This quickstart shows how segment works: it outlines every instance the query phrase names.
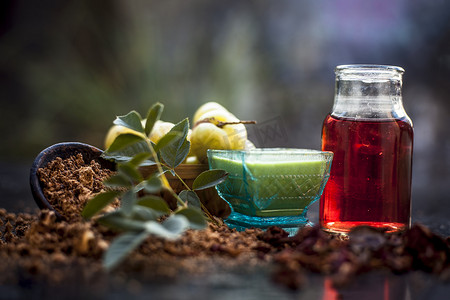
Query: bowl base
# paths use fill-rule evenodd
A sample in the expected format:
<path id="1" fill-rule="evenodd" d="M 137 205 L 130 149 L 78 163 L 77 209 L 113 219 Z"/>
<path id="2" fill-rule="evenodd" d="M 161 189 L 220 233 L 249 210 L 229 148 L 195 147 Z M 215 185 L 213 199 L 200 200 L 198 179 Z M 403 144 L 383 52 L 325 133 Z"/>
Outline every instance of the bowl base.
<path id="1" fill-rule="evenodd" d="M 237 212 L 233 211 L 228 218 L 224 220 L 227 225 L 231 228 L 234 228 L 239 231 L 243 231 L 248 228 L 257 228 L 266 229 L 272 226 L 276 226 L 281 228 L 287 232 L 291 236 L 296 234 L 300 228 L 307 226 L 313 226 L 304 215 L 275 217 L 260 217 L 244 215 Z"/>

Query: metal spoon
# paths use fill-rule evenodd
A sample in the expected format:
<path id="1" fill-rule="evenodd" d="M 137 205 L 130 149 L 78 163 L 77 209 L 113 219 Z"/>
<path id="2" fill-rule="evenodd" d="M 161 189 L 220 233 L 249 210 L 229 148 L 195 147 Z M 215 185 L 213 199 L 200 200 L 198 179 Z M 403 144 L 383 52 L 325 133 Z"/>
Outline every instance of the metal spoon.
<path id="1" fill-rule="evenodd" d="M 88 163 L 93 160 L 97 161 L 103 168 L 107 168 L 115 171 L 115 164 L 112 162 L 104 159 L 100 156 L 103 152 L 103 151 L 93 146 L 87 144 L 75 142 L 66 142 L 55 144 L 41 151 L 35 159 L 30 171 L 30 184 L 32 193 L 35 201 L 40 209 L 48 209 L 54 211 L 58 219 L 62 217 L 51 205 L 43 192 L 43 186 L 37 174 L 38 169 L 45 167 L 50 162 L 59 157 L 63 159 L 67 159 L 71 156 L 81 153 L 86 163 Z"/>

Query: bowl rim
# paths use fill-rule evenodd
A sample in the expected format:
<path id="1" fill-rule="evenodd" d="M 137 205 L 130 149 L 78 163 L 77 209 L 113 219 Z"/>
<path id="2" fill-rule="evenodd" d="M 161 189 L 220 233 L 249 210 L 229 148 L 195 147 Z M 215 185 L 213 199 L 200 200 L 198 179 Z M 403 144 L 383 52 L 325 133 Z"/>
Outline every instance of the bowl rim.
<path id="1" fill-rule="evenodd" d="M 221 154 L 242 153 L 243 155 L 258 154 L 262 153 L 272 154 L 272 155 L 277 153 L 281 154 L 302 155 L 315 155 L 322 154 L 326 156 L 333 156 L 334 154 L 333 152 L 314 149 L 300 148 L 256 148 L 254 149 L 233 150 L 221 149 L 208 149 L 207 152 L 208 156 L 215 154 Z"/>
<path id="2" fill-rule="evenodd" d="M 75 154 L 82 153 L 84 156 L 85 161 L 95 160 L 100 163 L 104 167 L 115 171 L 115 163 L 111 161 L 102 158 L 101 155 L 103 151 L 96 147 L 85 143 L 77 142 L 60 142 L 47 147 L 38 154 L 33 162 L 31 169 L 30 167 L 29 181 L 33 198 L 40 209 L 48 209 L 55 212 L 56 217 L 60 219 L 62 218 L 61 214 L 50 203 L 44 194 L 43 189 L 44 187 L 38 175 L 38 169 L 45 167 L 52 161 L 58 157 L 65 159 Z"/>

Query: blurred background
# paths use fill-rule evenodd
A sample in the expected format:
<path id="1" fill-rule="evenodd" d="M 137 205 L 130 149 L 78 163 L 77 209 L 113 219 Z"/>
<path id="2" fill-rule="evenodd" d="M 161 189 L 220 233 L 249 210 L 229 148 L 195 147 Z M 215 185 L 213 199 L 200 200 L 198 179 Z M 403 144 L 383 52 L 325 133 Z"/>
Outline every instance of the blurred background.
<path id="1" fill-rule="evenodd" d="M 116 115 L 123 115 L 134 109 L 144 115 L 155 101 L 165 104 L 164 120 L 174 122 L 192 116 L 198 106 L 207 101 L 218 101 L 240 118 L 258 121 L 258 125 L 248 128 L 252 140 L 259 147 L 294 147 L 319 149 L 322 121 L 333 105 L 334 87 L 334 69 L 335 65 L 356 63 L 397 65 L 405 68 L 403 94 L 406 111 L 414 122 L 415 140 L 413 175 L 413 202 L 414 216 L 448 213 L 450 170 L 450 35 L 450 2 L 445 0 L 309 1 L 292 0 L 278 1 L 229 1 L 185 0 L 155 1 L 134 0 L 92 1 L 87 0 L 53 1 L 3 0 L 0 5 L 0 134 L 0 207 L 8 207 L 5 201 L 14 202 L 13 209 L 32 202 L 28 184 L 28 173 L 35 156 L 47 146 L 64 141 L 80 141 L 103 148 L 103 139 Z"/>

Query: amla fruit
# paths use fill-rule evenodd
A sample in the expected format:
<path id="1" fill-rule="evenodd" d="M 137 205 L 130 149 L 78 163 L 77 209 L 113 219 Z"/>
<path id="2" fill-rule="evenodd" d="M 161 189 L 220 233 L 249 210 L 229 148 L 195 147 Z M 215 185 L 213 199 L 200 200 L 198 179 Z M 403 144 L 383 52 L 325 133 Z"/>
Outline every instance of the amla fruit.
<path id="1" fill-rule="evenodd" d="M 218 110 L 213 110 L 202 115 L 201 120 L 197 121 L 193 130 L 191 137 L 191 151 L 201 163 L 207 163 L 207 149 L 237 150 L 244 149 L 247 138 L 247 132 L 245 127 L 243 124 L 239 124 L 240 121 L 232 114 L 225 110 L 220 109 Z M 236 124 L 227 124 L 231 122 L 238 123 Z"/>

